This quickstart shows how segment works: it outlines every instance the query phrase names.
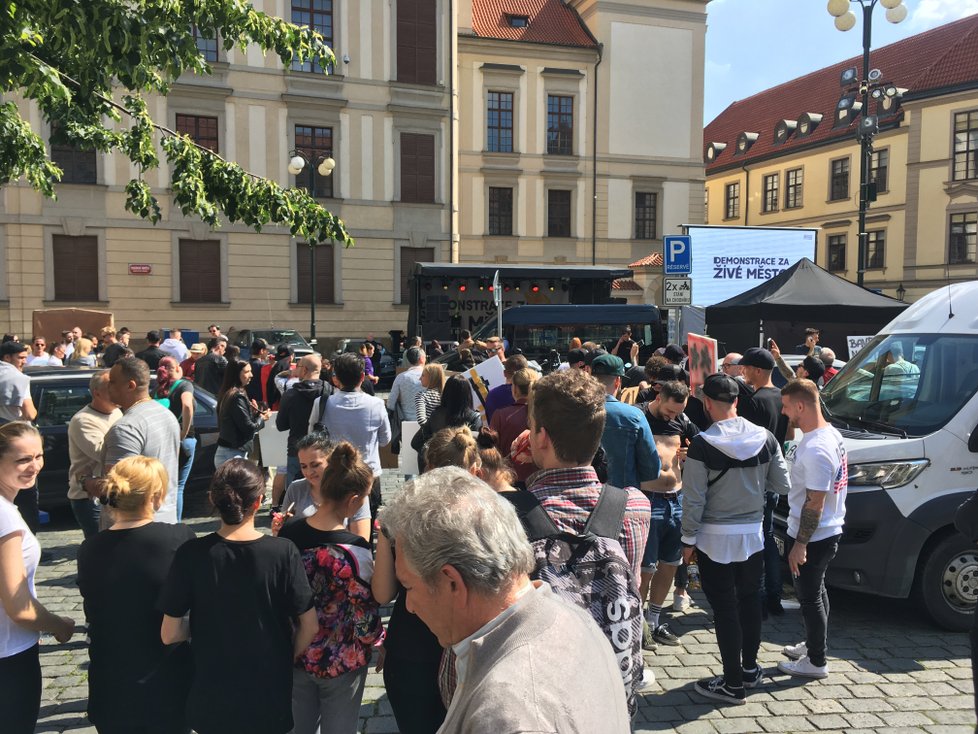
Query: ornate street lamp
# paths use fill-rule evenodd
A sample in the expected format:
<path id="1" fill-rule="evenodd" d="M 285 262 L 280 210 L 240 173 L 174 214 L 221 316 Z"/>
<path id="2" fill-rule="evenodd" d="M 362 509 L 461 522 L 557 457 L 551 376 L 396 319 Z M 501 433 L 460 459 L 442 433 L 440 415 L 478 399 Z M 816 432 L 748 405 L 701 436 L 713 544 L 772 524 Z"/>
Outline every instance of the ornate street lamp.
<path id="1" fill-rule="evenodd" d="M 316 279 L 317 270 L 316 259 L 316 246 L 310 243 L 310 330 L 309 341 L 310 345 L 315 347 L 317 343 L 316 334 Z M 302 151 L 295 149 L 290 153 L 290 160 L 288 166 L 289 173 L 295 176 L 300 175 L 306 166 L 312 164 L 308 156 Z M 328 154 L 323 154 L 316 159 L 316 171 L 321 176 L 326 177 L 331 175 L 336 165 L 335 160 Z M 310 176 L 310 194 L 314 199 L 316 196 L 316 176 L 314 171 Z"/>
<path id="2" fill-rule="evenodd" d="M 895 85 L 882 81 L 882 73 L 877 69 L 870 69 L 870 54 L 872 30 L 872 14 L 877 3 L 886 8 L 886 19 L 892 23 L 899 23 L 907 17 L 907 9 L 902 0 L 828 0 L 827 9 L 830 15 L 835 16 L 835 27 L 841 31 L 849 31 L 856 25 L 856 15 L 851 8 L 854 3 L 861 7 L 863 16 L 863 42 L 862 75 L 860 79 L 858 70 L 854 67 L 843 72 L 840 82 L 842 87 L 857 86 L 861 100 L 857 102 L 855 93 L 846 92 L 840 100 L 837 110 L 837 121 L 843 117 L 847 122 L 861 116 L 857 132 L 860 145 L 860 176 L 859 201 L 857 284 L 863 287 L 868 237 L 866 229 L 866 213 L 870 203 L 876 196 L 875 185 L 869 181 L 872 161 L 872 139 L 878 131 L 878 115 L 870 115 L 870 97 L 879 101 L 895 98 L 899 93 Z"/>

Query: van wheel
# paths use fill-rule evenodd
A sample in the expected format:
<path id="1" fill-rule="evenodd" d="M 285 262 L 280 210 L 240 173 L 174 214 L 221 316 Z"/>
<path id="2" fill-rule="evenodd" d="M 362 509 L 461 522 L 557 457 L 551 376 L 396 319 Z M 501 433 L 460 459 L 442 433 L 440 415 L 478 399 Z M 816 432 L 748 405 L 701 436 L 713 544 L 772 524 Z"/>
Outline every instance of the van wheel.
<path id="1" fill-rule="evenodd" d="M 978 599 L 978 548 L 960 533 L 954 533 L 944 538 L 932 547 L 919 566 L 914 586 L 914 594 L 917 602 L 937 625 L 952 631 L 967 631 L 972 627 L 973 617 Z"/>

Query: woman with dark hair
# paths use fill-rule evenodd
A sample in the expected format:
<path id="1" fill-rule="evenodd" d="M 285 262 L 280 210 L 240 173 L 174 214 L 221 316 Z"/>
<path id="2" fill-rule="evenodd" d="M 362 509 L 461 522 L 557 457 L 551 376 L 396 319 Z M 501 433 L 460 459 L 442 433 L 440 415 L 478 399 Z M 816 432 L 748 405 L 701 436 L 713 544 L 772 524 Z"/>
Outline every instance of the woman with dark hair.
<path id="1" fill-rule="evenodd" d="M 43 464 L 43 449 L 40 432 L 28 422 L 15 421 L 0 426 L 0 710 L 2 717 L 0 728 L 6 734 L 33 734 L 39 713 L 42 684 L 38 642 L 40 632 L 52 632 L 59 643 L 66 643 L 73 635 L 75 623 L 71 618 L 59 616 L 46 609 L 37 599 L 34 578 L 41 552 L 37 539 L 28 527 L 14 503 L 14 499 L 20 491 L 34 487 Z"/>
<path id="2" fill-rule="evenodd" d="M 182 520 L 184 489 L 193 464 L 197 442 L 192 432 L 195 404 L 193 383 L 184 377 L 182 366 L 175 357 L 168 356 L 161 359 L 157 372 L 157 381 L 152 397 L 171 411 L 180 425 L 181 450 L 176 503 L 177 511 L 177 523 Z"/>
<path id="3" fill-rule="evenodd" d="M 452 375 L 446 382 L 442 393 L 441 404 L 433 410 L 429 418 L 412 440 L 412 448 L 419 452 L 419 466 L 423 469 L 423 446 L 435 433 L 445 428 L 466 426 L 475 433 L 482 427 L 482 415 L 473 409 L 471 388 L 467 379 L 462 375 Z"/>
<path id="4" fill-rule="evenodd" d="M 378 604 L 373 598 L 370 584 L 374 566 L 370 542 L 346 529 L 349 519 L 362 510 L 373 483 L 373 472 L 361 459 L 358 450 L 349 442 L 340 442 L 329 455 L 318 490 L 320 502 L 314 515 L 286 524 L 280 535 L 298 546 L 309 582 L 314 591 L 314 602 L 319 624 L 317 635 L 293 672 L 292 706 L 296 734 L 352 734 L 358 727 L 360 708 L 374 643 L 380 638 L 383 630 Z"/>
<path id="5" fill-rule="evenodd" d="M 190 730 L 185 718 L 185 704 L 194 667 L 189 647 L 184 645 L 168 650 L 160 639 L 162 613 L 155 608 L 177 548 L 196 536 L 187 525 L 153 522 L 155 509 L 163 502 L 168 486 L 167 472 L 158 460 L 136 455 L 115 463 L 106 478 L 105 497 L 112 510 L 113 526 L 87 539 L 78 550 L 78 581 L 90 634 L 88 682 L 89 689 L 88 716 L 100 734 L 188 734 Z"/>
<path id="6" fill-rule="evenodd" d="M 218 396 L 218 424 L 219 430 L 218 447 L 215 453 L 215 468 L 232 458 L 246 458 L 252 450 L 255 435 L 264 425 L 270 414 L 269 409 L 261 410 L 254 400 L 248 398 L 246 387 L 252 379 L 252 369 L 250 363 L 240 360 L 229 361 Z"/>
<path id="7" fill-rule="evenodd" d="M 159 607 L 164 615 L 160 636 L 166 645 L 191 639 L 195 670 L 187 707 L 188 723 L 198 734 L 285 734 L 294 728 L 291 708 L 293 663 L 301 658 L 319 631 L 312 593 L 296 545 L 286 540 L 265 535 L 255 528 L 255 515 L 264 495 L 265 481 L 260 469 L 245 459 L 235 457 L 218 468 L 209 489 L 210 499 L 220 516 L 221 526 L 215 533 L 187 542 L 178 549 L 160 597 Z"/>
<path id="8" fill-rule="evenodd" d="M 281 503 L 284 513 L 277 512 L 273 513 L 271 526 L 272 534 L 277 535 L 285 523 L 294 517 L 307 518 L 315 514 L 322 502 L 320 489 L 330 457 L 335 447 L 326 433 L 316 432 L 305 436 L 297 442 L 296 446 L 302 478 L 291 483 L 286 490 Z M 369 503 L 365 502 L 349 519 L 348 529 L 354 534 L 369 540 L 371 527 Z"/>

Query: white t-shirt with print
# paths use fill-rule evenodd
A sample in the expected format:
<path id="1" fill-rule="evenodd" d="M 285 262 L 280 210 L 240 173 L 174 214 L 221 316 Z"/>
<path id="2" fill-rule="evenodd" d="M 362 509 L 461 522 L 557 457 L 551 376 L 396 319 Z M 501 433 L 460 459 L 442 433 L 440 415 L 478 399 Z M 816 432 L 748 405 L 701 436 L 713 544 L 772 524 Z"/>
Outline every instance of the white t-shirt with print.
<path id="1" fill-rule="evenodd" d="M 848 466 L 846 452 L 842 437 L 834 427 L 827 426 L 805 434 L 795 450 L 791 467 L 790 477 L 788 533 L 791 538 L 797 538 L 801 511 L 805 503 L 807 490 L 826 492 L 826 497 L 818 528 L 812 536 L 810 542 L 822 540 L 841 533 L 845 516 L 845 502 L 848 484 Z"/>
<path id="2" fill-rule="evenodd" d="M 29 591 L 32 597 L 36 598 L 34 578 L 40 558 L 40 547 L 36 538 L 30 531 L 16 506 L 4 497 L 0 497 L 0 538 L 5 538 L 13 534 L 21 534 L 23 560 L 27 573 L 27 580 Z M 10 657 L 29 649 L 39 642 L 39 634 L 14 623 L 0 606 L 0 658 Z"/>

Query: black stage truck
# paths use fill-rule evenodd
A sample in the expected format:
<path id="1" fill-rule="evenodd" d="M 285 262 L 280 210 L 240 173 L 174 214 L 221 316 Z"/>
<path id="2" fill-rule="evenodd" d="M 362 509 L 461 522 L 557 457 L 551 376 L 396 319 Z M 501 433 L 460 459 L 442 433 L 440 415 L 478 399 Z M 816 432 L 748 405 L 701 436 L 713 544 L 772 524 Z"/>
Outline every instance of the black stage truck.
<path id="1" fill-rule="evenodd" d="M 434 339 L 443 342 L 457 341 L 462 330 L 474 332 L 485 322 L 497 318 L 492 287 L 495 272 L 499 273 L 503 309 L 526 305 L 603 304 L 624 303 L 624 299 L 612 297 L 612 281 L 633 276 L 631 269 L 594 266 L 548 265 L 416 263 L 410 281 L 410 302 L 407 329 L 408 336 L 420 336 L 427 343 Z"/>

